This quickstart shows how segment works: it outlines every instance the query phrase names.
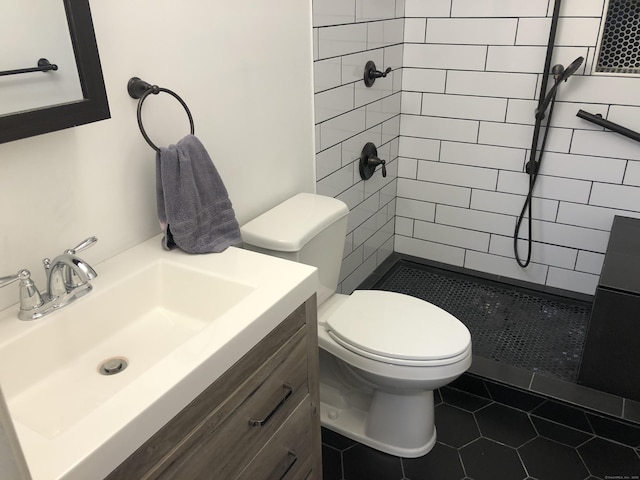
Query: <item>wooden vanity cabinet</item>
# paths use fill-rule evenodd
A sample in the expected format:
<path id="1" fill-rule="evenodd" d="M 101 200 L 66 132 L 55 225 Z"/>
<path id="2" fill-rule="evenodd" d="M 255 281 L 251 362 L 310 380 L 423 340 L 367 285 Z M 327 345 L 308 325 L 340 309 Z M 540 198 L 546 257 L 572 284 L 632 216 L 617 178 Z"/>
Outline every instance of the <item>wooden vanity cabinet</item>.
<path id="1" fill-rule="evenodd" d="M 290 315 L 225 373 L 111 473 L 106 480 L 156 479 L 161 480 L 263 480 L 281 479 L 286 480 L 321 480 L 321 449 L 319 408 L 316 300 L 315 295 Z"/>

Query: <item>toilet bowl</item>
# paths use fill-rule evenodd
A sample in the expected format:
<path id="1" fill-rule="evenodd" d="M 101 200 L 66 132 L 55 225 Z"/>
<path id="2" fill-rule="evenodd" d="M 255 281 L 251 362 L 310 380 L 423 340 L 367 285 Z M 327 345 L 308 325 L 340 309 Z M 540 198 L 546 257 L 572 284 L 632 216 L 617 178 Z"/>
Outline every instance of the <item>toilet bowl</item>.
<path id="1" fill-rule="evenodd" d="M 402 457 L 419 457 L 430 451 L 436 440 L 433 391 L 449 383 L 466 371 L 471 364 L 471 338 L 468 329 L 456 318 L 438 307 L 417 298 L 393 292 L 357 290 L 350 295 L 335 294 L 346 231 L 347 206 L 338 200 L 313 194 L 299 194 L 253 220 L 241 228 L 246 248 L 317 266 L 320 280 L 318 295 L 318 339 L 320 350 L 320 379 L 321 423 L 327 428 L 383 452 Z"/>
<path id="2" fill-rule="evenodd" d="M 409 458 L 422 456 L 432 448 L 436 440 L 433 391 L 451 382 L 469 368 L 472 359 L 470 335 L 462 323 L 445 311 L 426 302 L 406 295 L 391 292 L 362 290 L 353 292 L 350 296 L 335 294 L 318 308 L 318 336 L 321 353 L 321 420 L 323 425 L 354 440 L 390 454 Z"/>

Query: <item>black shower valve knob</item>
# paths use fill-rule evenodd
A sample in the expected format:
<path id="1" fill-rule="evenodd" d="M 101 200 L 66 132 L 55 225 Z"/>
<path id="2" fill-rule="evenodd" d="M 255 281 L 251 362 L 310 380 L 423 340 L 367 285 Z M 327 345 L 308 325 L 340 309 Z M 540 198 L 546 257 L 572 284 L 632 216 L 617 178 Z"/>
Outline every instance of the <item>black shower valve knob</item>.
<path id="1" fill-rule="evenodd" d="M 376 78 L 384 78 L 392 71 L 391 67 L 389 67 L 383 71 L 377 70 L 375 63 L 372 61 L 368 61 L 365 66 L 364 79 L 365 85 L 370 88 L 375 82 Z"/>
<path id="2" fill-rule="evenodd" d="M 363 180 L 367 180 L 373 176 L 377 166 L 381 165 L 382 176 L 387 177 L 386 162 L 387 161 L 379 159 L 377 155 L 377 150 L 374 144 L 369 141 L 364 147 L 361 153 L 359 164 L 359 169 L 360 175 Z"/>

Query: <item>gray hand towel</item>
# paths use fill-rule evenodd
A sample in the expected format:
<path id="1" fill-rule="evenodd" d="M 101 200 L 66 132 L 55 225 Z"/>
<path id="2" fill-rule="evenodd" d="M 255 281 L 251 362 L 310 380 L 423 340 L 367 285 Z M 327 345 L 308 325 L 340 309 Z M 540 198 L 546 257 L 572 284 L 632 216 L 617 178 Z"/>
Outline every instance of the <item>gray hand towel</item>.
<path id="1" fill-rule="evenodd" d="M 239 226 L 226 189 L 210 157 L 201 142 L 194 135 L 188 135 L 177 143 L 166 148 L 161 147 L 156 159 L 156 180 L 158 217 L 164 236 L 162 243 L 164 248 L 168 250 L 177 247 L 189 253 L 200 253 L 221 252 L 229 246 L 241 243 Z"/>

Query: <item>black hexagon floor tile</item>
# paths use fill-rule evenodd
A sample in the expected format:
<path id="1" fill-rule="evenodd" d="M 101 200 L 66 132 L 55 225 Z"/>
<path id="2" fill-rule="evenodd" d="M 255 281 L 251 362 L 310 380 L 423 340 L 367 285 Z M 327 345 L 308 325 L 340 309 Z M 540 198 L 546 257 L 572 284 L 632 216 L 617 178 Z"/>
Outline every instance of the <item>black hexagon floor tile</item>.
<path id="1" fill-rule="evenodd" d="M 540 411 L 554 420 L 544 418 L 494 402 L 472 413 L 449 404 L 447 399 L 459 403 L 460 397 L 444 394 L 442 403 L 436 407 L 436 421 L 438 440 L 434 449 L 423 457 L 410 459 L 394 457 L 377 451 L 323 428 L 323 480 L 566 480 L 601 480 L 608 478 L 640 478 L 640 450 L 635 448 L 636 432 L 628 424 L 604 418 L 599 419 L 598 431 L 628 441 L 631 447 L 596 436 L 592 431 L 587 432 L 576 429 L 576 425 L 584 427 L 585 412 L 552 402 L 552 407 Z M 561 424 L 563 417 L 568 425 Z"/>
<path id="2" fill-rule="evenodd" d="M 342 451 L 357 444 L 357 442 L 342 435 L 326 428 L 322 428 L 322 442 L 327 445 L 328 445 L 337 450 Z"/>
<path id="3" fill-rule="evenodd" d="M 323 479 L 324 480 L 338 480 L 342 479 L 342 461 L 341 452 L 323 443 L 322 448 Z"/>
<path id="4" fill-rule="evenodd" d="M 438 441 L 450 446 L 457 448 L 461 447 L 479 438 L 480 434 L 477 427 L 476 422 L 472 414 L 450 405 L 443 403 L 435 408 L 435 422 Z"/>
<path id="5" fill-rule="evenodd" d="M 342 452 L 343 460 L 343 464 L 344 480 L 402 480 L 404 477 L 400 458 L 376 450 L 363 445 L 358 444 Z"/>
<path id="6" fill-rule="evenodd" d="M 528 416 L 525 412 L 520 411 L 497 403 L 493 403 L 475 413 L 475 417 L 478 423 L 482 436 L 513 447 L 518 447 L 538 436 Z"/>
<path id="7" fill-rule="evenodd" d="M 625 479 L 640 478 L 640 458 L 635 450 L 629 447 L 596 437 L 576 449 L 583 459 L 587 467 L 591 474 L 597 477 L 614 479 L 621 478 Z"/>
<path id="8" fill-rule="evenodd" d="M 510 447 L 485 438 L 480 439 L 460 449 L 460 453 L 467 475 L 475 480 L 522 480 L 528 478 L 519 457 L 515 449 Z"/>
<path id="9" fill-rule="evenodd" d="M 439 442 L 438 441 L 430 453 L 420 458 L 406 459 L 402 459 L 405 475 L 412 480 L 460 480 L 466 478 L 457 449 L 450 447 Z"/>
<path id="10" fill-rule="evenodd" d="M 531 476 L 539 480 L 584 480 L 589 474 L 582 460 L 575 449 L 540 437 L 539 437 L 519 448 L 518 450 L 526 469 Z"/>

